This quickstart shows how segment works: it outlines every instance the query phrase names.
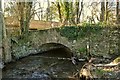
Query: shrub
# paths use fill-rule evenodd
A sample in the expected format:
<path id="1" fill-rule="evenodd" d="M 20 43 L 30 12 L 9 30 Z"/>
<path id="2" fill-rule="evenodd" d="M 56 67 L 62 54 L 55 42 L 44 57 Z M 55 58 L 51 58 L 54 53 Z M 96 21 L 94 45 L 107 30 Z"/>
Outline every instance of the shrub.
<path id="1" fill-rule="evenodd" d="M 70 26 L 65 26 L 67 27 L 62 27 L 60 31 L 60 33 L 61 35 L 66 37 L 70 40 L 73 40 L 77 39 L 78 35 L 78 27 L 74 26 L 68 27 Z"/>
<path id="2" fill-rule="evenodd" d="M 85 24 L 82 26 L 65 26 L 60 29 L 60 32 L 61 36 L 67 37 L 69 40 L 75 40 L 79 38 L 82 38 L 87 37 L 91 35 L 91 33 L 93 33 L 97 34 L 99 32 L 101 32 L 99 31 L 103 28 L 98 24 L 93 25 L 89 24 Z"/>

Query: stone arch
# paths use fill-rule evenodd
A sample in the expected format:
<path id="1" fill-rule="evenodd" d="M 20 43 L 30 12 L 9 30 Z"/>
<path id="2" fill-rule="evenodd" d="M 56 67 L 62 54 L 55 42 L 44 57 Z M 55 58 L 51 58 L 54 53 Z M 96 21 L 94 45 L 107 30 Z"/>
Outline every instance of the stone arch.
<path id="1" fill-rule="evenodd" d="M 59 43 L 51 42 L 50 43 L 46 43 L 42 44 L 39 48 L 40 48 L 40 53 L 39 51 L 40 55 L 54 57 L 64 57 L 62 58 L 66 57 L 64 58 L 68 57 L 72 57 L 73 53 L 72 53 L 71 49 L 63 44 Z"/>

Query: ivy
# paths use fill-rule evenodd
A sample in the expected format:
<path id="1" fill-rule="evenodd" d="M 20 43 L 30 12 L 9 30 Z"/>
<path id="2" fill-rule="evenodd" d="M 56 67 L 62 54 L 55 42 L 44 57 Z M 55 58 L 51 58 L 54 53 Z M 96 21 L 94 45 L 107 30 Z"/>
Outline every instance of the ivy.
<path id="1" fill-rule="evenodd" d="M 95 34 L 99 32 L 99 31 L 103 28 L 97 25 L 88 25 L 90 26 L 87 25 L 86 27 L 82 26 L 65 26 L 60 29 L 60 32 L 61 36 L 67 37 L 69 40 L 75 40 L 79 38 L 87 37 L 88 36 L 92 34 L 90 33 L 95 33 Z"/>

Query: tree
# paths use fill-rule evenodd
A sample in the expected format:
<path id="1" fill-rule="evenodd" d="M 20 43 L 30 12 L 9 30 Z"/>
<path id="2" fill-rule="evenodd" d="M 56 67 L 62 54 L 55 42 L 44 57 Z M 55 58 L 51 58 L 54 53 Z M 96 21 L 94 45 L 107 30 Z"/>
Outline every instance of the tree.
<path id="1" fill-rule="evenodd" d="M 65 11 L 65 15 L 64 24 L 67 24 L 68 26 L 69 22 L 69 2 L 64 2 L 64 7 L 65 5 L 64 9 Z"/>
<path id="2" fill-rule="evenodd" d="M 48 21 L 50 16 L 50 4 L 49 0 L 47 0 L 48 5 L 47 10 L 46 14 L 47 13 L 46 17 L 46 21 Z"/>
<path id="3" fill-rule="evenodd" d="M 83 8 L 83 0 L 81 2 L 78 0 L 76 0 L 75 4 L 76 2 L 75 6 L 76 4 L 76 16 L 77 14 L 76 19 L 76 23 L 78 24 L 80 22 L 80 18 Z M 79 6 L 80 6 L 80 7 L 79 8 Z"/>
<path id="4" fill-rule="evenodd" d="M 1 0 L 0 3 L 0 48 L 2 48 L 2 23 L 3 25 L 2 16 L 2 10 L 1 6 L 2 8 L 1 4 Z"/>
<path id="5" fill-rule="evenodd" d="M 74 5 L 72 1 L 70 1 L 69 6 L 69 19 L 70 23 L 69 21 L 70 24 L 69 25 L 75 24 L 75 18 L 74 15 L 75 17 L 74 10 L 74 6 L 72 5 Z"/>
<path id="6" fill-rule="evenodd" d="M 28 33 L 30 21 L 32 17 L 31 12 L 32 14 L 31 10 L 32 12 L 31 8 L 32 10 L 32 3 L 34 2 L 30 1 L 27 1 L 25 0 L 25 2 L 21 2 L 18 0 L 16 4 L 17 4 L 17 10 L 15 11 L 18 11 L 19 20 L 20 22 L 21 34 L 25 34 Z"/>
<path id="7" fill-rule="evenodd" d="M 1 27 L 0 32 L 3 34 L 0 34 L 2 37 L 2 45 L 1 46 L 3 47 L 2 54 L 2 58 L 4 62 L 10 62 L 11 61 L 11 57 L 10 48 L 9 39 L 7 37 L 6 32 L 6 28 L 4 23 L 4 19 L 2 7 L 2 2 L 0 0 L 0 29 Z"/>
<path id="8" fill-rule="evenodd" d="M 1 52 L 0 57 L 0 61 L 2 58 L 2 38 L 3 34 L 2 36 L 2 31 L 3 27 L 2 29 L 3 26 L 3 22 L 2 17 L 3 13 L 2 15 L 2 10 L 1 6 L 2 8 L 1 4 L 1 0 L 0 2 L 0 54 Z"/>
<path id="9" fill-rule="evenodd" d="M 104 0 L 102 0 L 101 5 L 101 9 L 100 20 L 102 23 L 105 19 L 105 4 Z"/>
<path id="10" fill-rule="evenodd" d="M 78 0 L 76 0 L 75 4 L 76 6 L 76 21 L 75 21 L 78 25 L 79 19 L 79 4 Z"/>
<path id="11" fill-rule="evenodd" d="M 59 15 L 60 22 L 62 22 L 61 10 L 61 7 L 59 2 L 57 2 L 57 6 Z"/>
<path id="12" fill-rule="evenodd" d="M 106 9 L 105 20 L 106 22 L 108 20 L 108 16 L 109 12 L 108 7 L 108 0 L 106 0 Z"/>
<path id="13" fill-rule="evenodd" d="M 61 6 L 60 7 L 61 13 L 61 17 L 62 19 L 61 18 L 62 25 L 70 25 L 75 23 L 74 20 L 74 15 L 73 2 L 71 1 L 69 2 L 59 2 Z"/>
<path id="14" fill-rule="evenodd" d="M 119 9 L 120 3 L 119 5 L 119 0 L 115 0 L 117 1 L 116 8 L 116 16 L 117 20 L 116 23 L 119 24 L 120 22 L 120 18 Z M 120 52 L 120 36 L 118 36 L 118 40 L 119 38 L 118 43 L 118 52 Z M 118 27 L 118 35 L 120 31 L 120 30 Z"/>
<path id="15" fill-rule="evenodd" d="M 117 0 L 116 5 L 116 15 L 117 21 L 115 22 L 119 23 L 120 21 L 120 16 L 119 11 L 119 7 L 120 3 L 119 5 L 119 0 Z"/>

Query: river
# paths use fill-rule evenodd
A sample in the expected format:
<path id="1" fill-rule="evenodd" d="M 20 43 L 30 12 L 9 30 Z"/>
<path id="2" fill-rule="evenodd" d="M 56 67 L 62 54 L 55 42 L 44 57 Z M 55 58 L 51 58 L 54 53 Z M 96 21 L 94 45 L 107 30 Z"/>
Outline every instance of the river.
<path id="1" fill-rule="evenodd" d="M 26 80 L 30 79 L 32 80 L 36 79 L 43 80 L 53 80 L 53 78 L 55 78 L 60 79 L 60 80 L 65 78 L 67 79 L 71 78 L 75 78 L 75 74 L 77 74 L 77 73 L 81 68 L 83 66 L 84 62 L 79 62 L 79 64 L 78 65 L 74 65 L 70 59 L 70 58 L 57 58 L 61 56 L 60 55 L 61 53 L 62 57 L 64 57 L 63 54 L 65 54 L 66 57 L 66 52 L 64 53 L 65 52 L 61 49 L 63 48 L 60 48 L 49 52 L 48 50 L 48 52 L 44 52 L 44 54 L 40 55 L 41 54 L 32 55 L 28 56 L 14 62 L 9 63 L 3 68 L 2 73 L 3 80 L 11 80 L 9 79 L 14 80 L 14 79 L 17 80 L 21 80 L 26 79 Z M 50 57 L 50 53 L 52 52 L 53 54 L 54 52 L 55 56 L 55 58 L 52 53 L 52 57 Z M 56 55 L 59 54 L 59 56 Z"/>

